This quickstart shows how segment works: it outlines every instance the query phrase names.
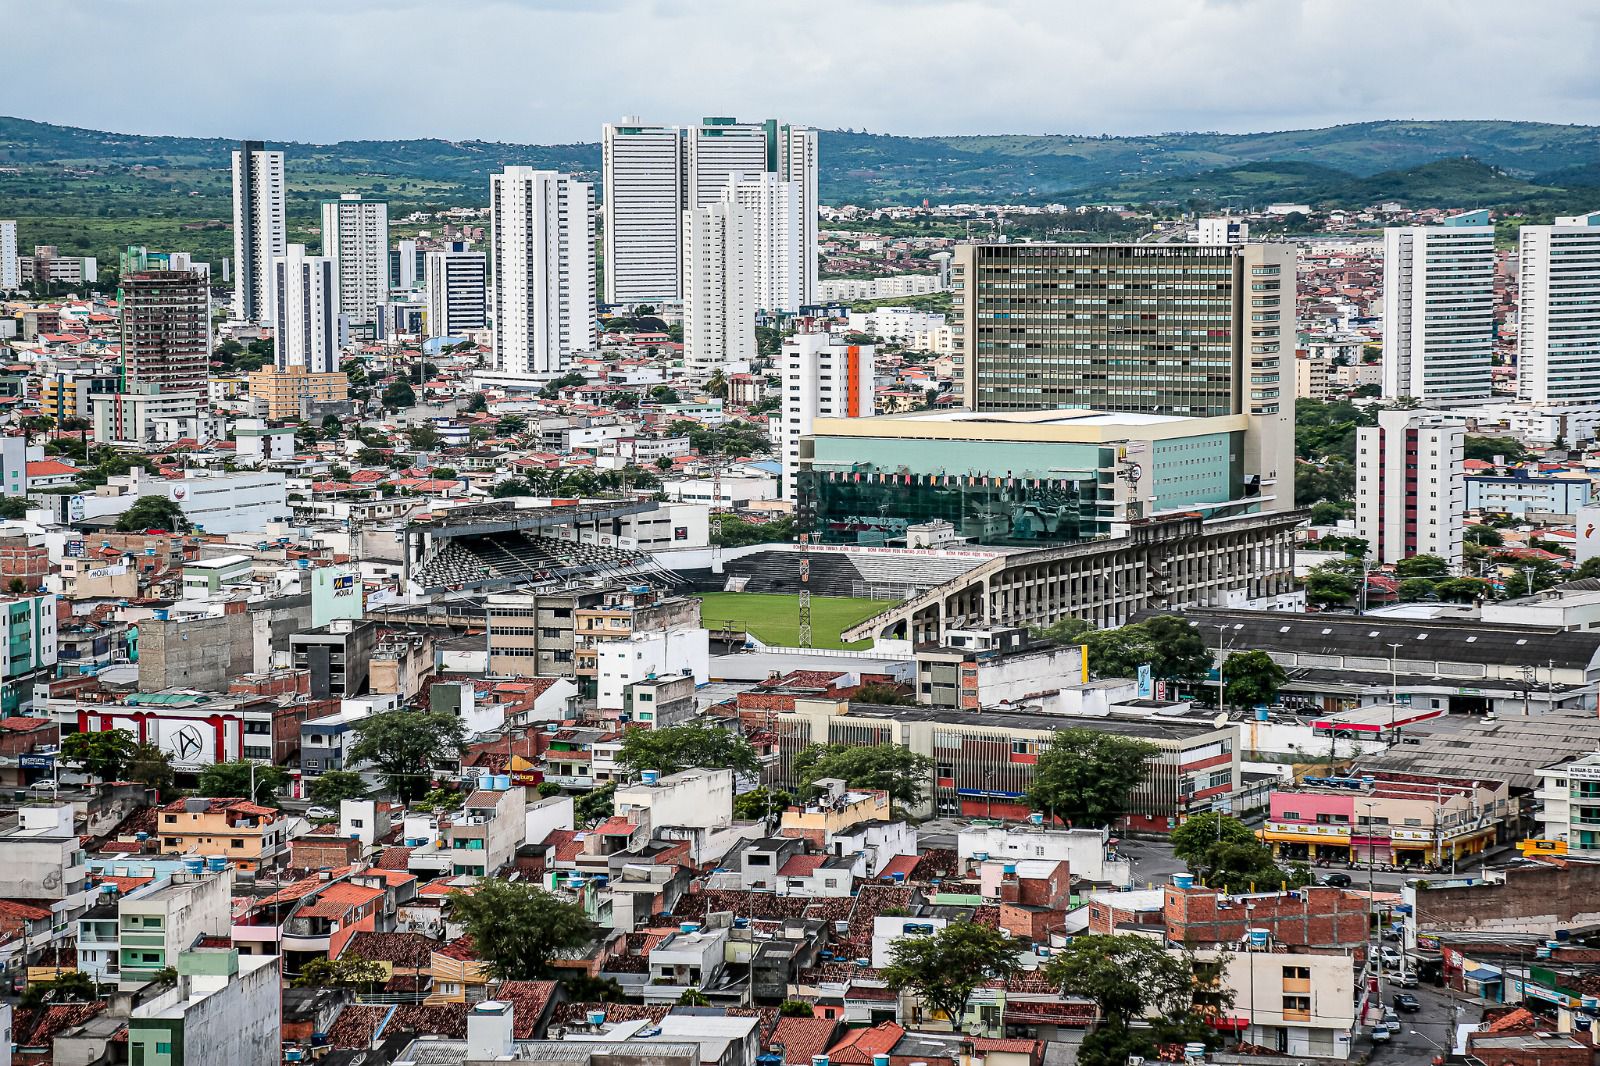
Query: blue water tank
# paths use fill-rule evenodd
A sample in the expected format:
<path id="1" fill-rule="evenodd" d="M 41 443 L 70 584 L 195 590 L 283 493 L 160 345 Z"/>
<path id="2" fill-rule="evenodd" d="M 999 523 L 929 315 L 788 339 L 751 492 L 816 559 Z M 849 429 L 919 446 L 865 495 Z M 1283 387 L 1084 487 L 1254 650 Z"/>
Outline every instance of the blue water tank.
<path id="1" fill-rule="evenodd" d="M 212 871 L 216 872 L 220 872 L 228 867 L 228 860 L 224 857 L 216 856 L 208 858 L 207 863 L 207 868 Z"/>
<path id="2" fill-rule="evenodd" d="M 494 776 L 494 786 L 497 791 L 506 791 L 510 789 L 511 785 L 511 778 L 509 774 L 503 774 Z"/>

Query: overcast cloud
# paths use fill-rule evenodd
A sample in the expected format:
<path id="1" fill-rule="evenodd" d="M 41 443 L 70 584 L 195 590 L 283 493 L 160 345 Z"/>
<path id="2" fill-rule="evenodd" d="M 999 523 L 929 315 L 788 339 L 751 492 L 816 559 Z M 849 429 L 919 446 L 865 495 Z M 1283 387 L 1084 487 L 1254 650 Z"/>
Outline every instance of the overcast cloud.
<path id="1" fill-rule="evenodd" d="M 1245 131 L 1307 127 L 1381 118 L 1496 118 L 1594 124 L 1600 111 L 1600 0 L 1515 5 L 1493 0 L 535 0 L 0 0 L 0 37 L 5 37 L 3 114 L 114 131 L 312 141 L 425 136 L 544 143 L 596 140 L 601 123 L 630 113 L 668 124 L 716 113 L 912 135 L 970 133 L 1148 133 L 1179 130 Z"/>

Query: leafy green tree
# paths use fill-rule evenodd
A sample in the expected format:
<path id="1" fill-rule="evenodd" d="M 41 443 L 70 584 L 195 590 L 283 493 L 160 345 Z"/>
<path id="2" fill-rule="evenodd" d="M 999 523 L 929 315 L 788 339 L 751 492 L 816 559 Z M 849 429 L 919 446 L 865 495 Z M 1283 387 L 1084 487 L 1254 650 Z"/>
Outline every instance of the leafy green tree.
<path id="1" fill-rule="evenodd" d="M 1233 706 L 1272 705 L 1276 700 L 1277 694 L 1288 678 L 1284 669 L 1263 650 L 1233 652 L 1224 663 L 1227 702 Z"/>
<path id="2" fill-rule="evenodd" d="M 551 963 L 554 959 L 573 956 L 593 940 L 597 931 L 580 904 L 567 902 L 535 885 L 490 877 L 481 880 L 470 890 L 451 893 L 452 919 L 462 924 L 491 978 L 502 981 L 546 979 L 551 976 Z"/>
<path id="3" fill-rule="evenodd" d="M 916 700 L 897 685 L 880 682 L 874 682 L 860 686 L 850 698 L 854 702 L 870 705 L 887 706 L 916 706 Z"/>
<path id="4" fill-rule="evenodd" d="M 780 1017 L 794 1017 L 809 1018 L 815 1016 L 815 1008 L 811 1002 L 804 1000 L 785 1000 L 779 1004 L 778 1012 Z"/>
<path id="5" fill-rule="evenodd" d="M 321 423 L 321 427 L 324 434 L 334 438 L 343 432 L 343 423 L 339 416 L 331 413 L 324 416 Z"/>
<path id="6" fill-rule="evenodd" d="M 1258 840 L 1254 831 L 1235 818 L 1216 812 L 1205 812 L 1190 817 L 1169 835 L 1175 856 L 1186 863 L 1190 870 L 1211 886 L 1242 889 L 1253 883 L 1275 886 L 1287 880 L 1293 885 L 1304 883 L 1296 871 L 1284 871 L 1278 867 L 1269 848 Z"/>
<path id="7" fill-rule="evenodd" d="M 1321 501 L 1340 502 L 1354 498 L 1355 474 L 1353 462 L 1342 457 L 1334 457 L 1317 464 L 1298 460 L 1295 467 L 1295 499 L 1297 506 L 1309 507 Z"/>
<path id="8" fill-rule="evenodd" d="M 60 973 L 54 981 L 30 983 L 17 1005 L 22 1009 L 36 1009 L 51 1004 L 78 1003 L 92 1002 L 99 998 L 98 987 L 95 982 L 88 974 L 77 969 Z"/>
<path id="9" fill-rule="evenodd" d="M 327 770 L 312 780 L 309 791 L 309 798 L 313 803 L 337 809 L 338 805 L 344 800 L 363 799 L 370 791 L 360 773 L 343 770 Z"/>
<path id="10" fill-rule="evenodd" d="M 1411 578 L 1400 582 L 1397 587 L 1397 597 L 1404 602 L 1415 602 L 1435 597 L 1435 581 L 1427 578 Z"/>
<path id="11" fill-rule="evenodd" d="M 416 396 L 411 384 L 402 380 L 392 382 L 384 388 L 380 396 L 380 401 L 384 407 L 390 410 L 396 410 L 408 408 L 415 406 L 417 402 Z"/>
<path id="12" fill-rule="evenodd" d="M 561 795 L 565 792 L 561 787 L 553 782 L 547 781 L 541 781 L 536 788 L 536 793 L 541 799 Z"/>
<path id="13" fill-rule="evenodd" d="M 1319 501 L 1312 506 L 1310 520 L 1313 525 L 1333 525 L 1347 517 L 1346 508 L 1339 503 L 1325 499 Z"/>
<path id="14" fill-rule="evenodd" d="M 1596 556 L 1582 562 L 1571 574 L 1572 580 L 1600 578 L 1600 556 Z"/>
<path id="15" fill-rule="evenodd" d="M 1154 1059 L 1156 1042 L 1166 1042 L 1178 1033 L 1204 1032 L 1198 1001 L 1203 997 L 1210 1010 L 1225 1009 L 1233 1001 L 1230 993 L 1218 989 L 1215 977 L 1198 980 L 1202 968 L 1190 954 L 1168 951 L 1160 940 L 1138 934 L 1078 936 L 1053 956 L 1045 970 L 1048 979 L 1067 993 L 1092 999 L 1098 1006 L 1103 1020 L 1083 1041 L 1077 1061 L 1084 1066 L 1124 1066 L 1132 1054 Z M 1132 1024 L 1148 1018 L 1155 1020 L 1151 1029 L 1135 1031 Z"/>
<path id="16" fill-rule="evenodd" d="M 1208 677 L 1213 667 L 1213 658 L 1198 627 L 1192 626 L 1181 617 L 1169 615 L 1159 615 L 1147 619 L 1138 625 L 1155 649 L 1155 656 L 1150 663 L 1153 675 L 1158 678 L 1188 682 L 1199 682 Z"/>
<path id="17" fill-rule="evenodd" d="M 574 371 L 561 376 L 551 381 L 541 389 L 540 396 L 545 399 L 557 399 L 563 389 L 586 385 L 587 379 L 583 373 Z"/>
<path id="18" fill-rule="evenodd" d="M 1064 616 L 1048 626 L 1034 628 L 1034 636 L 1061 644 L 1082 644 L 1087 634 L 1095 631 L 1095 627 L 1089 621 L 1073 616 Z"/>
<path id="19" fill-rule="evenodd" d="M 409 428 L 406 432 L 409 444 L 414 449 L 427 451 L 438 447 L 441 439 L 438 429 L 429 422 Z"/>
<path id="20" fill-rule="evenodd" d="M 383 963 L 354 954 L 348 954 L 331 959 L 321 957 L 310 960 L 291 982 L 291 987 L 302 988 L 332 988 L 341 987 L 371 990 L 387 981 L 389 972 Z"/>
<path id="21" fill-rule="evenodd" d="M 1413 578 L 1441 578 L 1448 577 L 1450 573 L 1449 563 L 1444 559 L 1436 555 L 1421 554 L 1401 559 L 1395 565 L 1396 576 L 1402 580 Z"/>
<path id="22" fill-rule="evenodd" d="M 1321 606 L 1341 606 L 1351 603 L 1359 593 L 1359 577 L 1353 576 L 1345 569 L 1332 564 L 1322 564 L 1310 569 L 1305 580 L 1305 589 L 1308 602 Z"/>
<path id="23" fill-rule="evenodd" d="M 814 744 L 798 753 L 793 762 L 793 774 L 803 784 L 802 792 L 808 794 L 815 790 L 817 780 L 842 779 L 850 788 L 888 791 L 890 801 L 908 807 L 920 804 L 930 781 L 933 764 L 929 758 L 898 745 L 871 747 L 831 744 Z"/>
<path id="24" fill-rule="evenodd" d="M 794 518 L 786 516 L 763 522 L 754 522 L 730 515 L 720 515 L 712 533 L 712 543 L 725 547 L 739 547 L 751 544 L 778 543 L 788 543 L 794 540 Z"/>
<path id="25" fill-rule="evenodd" d="M 1480 524 L 1474 524 L 1466 527 L 1464 538 L 1485 547 L 1500 547 L 1504 544 L 1503 536 L 1499 530 L 1491 526 Z"/>
<path id="26" fill-rule="evenodd" d="M 289 779 L 286 771 L 275 765 L 256 763 L 250 760 L 240 759 L 211 764 L 203 768 L 197 780 L 197 790 L 200 795 L 208 797 L 246 797 L 263 806 L 279 806 L 276 793 L 286 785 Z M 254 772 L 255 792 L 251 795 L 251 783 L 252 767 Z"/>
<path id="27" fill-rule="evenodd" d="M 610 783 L 576 797 L 574 803 L 574 815 L 577 822 L 585 825 L 597 822 L 613 814 L 616 783 Z"/>
<path id="28" fill-rule="evenodd" d="M 1160 751 L 1148 742 L 1085 728 L 1069 728 L 1056 731 L 1047 746 L 1039 755 L 1027 799 L 1035 809 L 1076 826 L 1097 828 L 1110 825 L 1127 812 L 1130 793 L 1147 777 L 1146 762 Z"/>
<path id="29" fill-rule="evenodd" d="M 136 747 L 136 742 L 132 733 L 122 728 L 104 731 L 71 733 L 62 739 L 62 756 L 66 762 L 77 764 L 85 772 L 103 782 L 123 779 Z"/>
<path id="30" fill-rule="evenodd" d="M 769 813 L 779 814 L 795 802 L 790 793 L 776 789 L 770 790 L 763 786 L 738 794 L 735 798 L 733 808 L 734 817 L 741 820 L 755 820 L 767 817 Z"/>
<path id="31" fill-rule="evenodd" d="M 1018 945 L 1001 930 L 973 922 L 949 924 L 932 935 L 903 936 L 890 944 L 890 964 L 882 971 L 881 976 L 895 992 L 912 991 L 929 1014 L 946 1019 L 959 1033 L 967 1002 L 974 989 L 992 980 L 1008 977 L 1019 970 Z"/>
<path id="32" fill-rule="evenodd" d="M 696 722 L 685 725 L 658 729 L 631 728 L 627 729 L 616 761 L 633 771 L 654 770 L 666 775 L 694 768 L 727 768 L 742 776 L 757 773 L 760 763 L 756 751 L 745 737 L 721 727 Z"/>
<path id="33" fill-rule="evenodd" d="M 488 402 L 486 396 L 481 392 L 474 392 L 468 401 L 465 407 L 465 413 L 484 413 L 488 411 Z"/>
<path id="34" fill-rule="evenodd" d="M 0 519 L 15 520 L 25 519 L 27 511 L 31 505 L 27 497 L 23 496 L 0 497 Z"/>
<path id="35" fill-rule="evenodd" d="M 122 532 L 132 532 L 150 529 L 159 529 L 177 532 L 188 532 L 190 524 L 179 505 L 167 497 L 148 495 L 140 498 L 118 518 L 115 528 Z"/>
<path id="36" fill-rule="evenodd" d="M 678 998 L 677 1005 L 689 1007 L 706 1007 L 710 1005 L 709 999 L 696 988 L 689 987 Z"/>
<path id="37" fill-rule="evenodd" d="M 1493 587 L 1489 582 L 1475 578 L 1452 578 L 1437 582 L 1434 586 L 1434 592 L 1443 602 L 1462 603 L 1470 603 L 1493 598 Z"/>
<path id="38" fill-rule="evenodd" d="M 1464 459 L 1493 463 L 1497 457 L 1502 457 L 1507 464 L 1515 464 L 1524 462 L 1532 458 L 1532 453 L 1514 437 L 1501 437 L 1466 434 L 1464 442 Z"/>
<path id="39" fill-rule="evenodd" d="M 155 790 L 159 798 L 173 794 L 175 783 L 175 773 L 168 753 L 152 743 L 142 742 L 135 746 L 124 773 L 127 779 Z"/>
<path id="40" fill-rule="evenodd" d="M 452 713 L 397 710 L 364 718 L 353 726 L 359 737 L 347 753 L 346 761 L 351 764 L 369 763 L 376 767 L 392 791 L 404 802 L 424 795 L 428 790 L 434 765 L 459 759 L 464 743 L 464 730 L 461 720 Z"/>

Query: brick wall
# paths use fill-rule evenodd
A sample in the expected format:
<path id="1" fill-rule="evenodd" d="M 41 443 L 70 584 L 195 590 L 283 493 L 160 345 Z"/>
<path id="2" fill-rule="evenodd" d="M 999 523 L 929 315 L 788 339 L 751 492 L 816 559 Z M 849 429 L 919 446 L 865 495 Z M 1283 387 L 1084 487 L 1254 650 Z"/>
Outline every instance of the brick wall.
<path id="1" fill-rule="evenodd" d="M 1238 942 L 1249 928 L 1266 928 L 1279 942 L 1293 946 L 1336 948 L 1364 945 L 1368 939 L 1368 903 L 1364 898 L 1337 888 L 1316 886 L 1276 895 L 1247 897 L 1251 907 L 1247 912 L 1246 899 L 1231 896 L 1225 906 L 1216 891 L 1202 888 L 1182 889 L 1169 884 L 1164 890 L 1163 916 L 1170 938 L 1176 942 L 1199 944 Z"/>
<path id="2" fill-rule="evenodd" d="M 1583 863 L 1553 864 L 1509 870 L 1503 883 L 1418 890 L 1418 928 L 1444 930 L 1506 930 L 1552 936 L 1558 926 L 1600 922 L 1600 864 Z"/>

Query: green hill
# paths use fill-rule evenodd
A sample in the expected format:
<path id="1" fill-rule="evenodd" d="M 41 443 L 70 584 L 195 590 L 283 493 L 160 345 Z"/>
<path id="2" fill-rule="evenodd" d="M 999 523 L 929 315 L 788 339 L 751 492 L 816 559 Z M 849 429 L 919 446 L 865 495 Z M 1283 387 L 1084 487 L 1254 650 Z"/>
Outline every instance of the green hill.
<path id="1" fill-rule="evenodd" d="M 1600 127 L 1500 121 L 1388 121 L 1252 134 L 1175 133 L 1150 136 L 1016 135 L 911 137 L 839 131 L 821 133 L 821 196 L 826 203 L 893 204 L 921 201 L 1169 203 L 1199 209 L 1258 206 L 1275 200 L 1356 207 L 1387 199 L 1446 207 L 1507 206 L 1532 216 L 1600 207 Z M 234 140 L 112 133 L 0 117 L 0 216 L 20 220 L 24 246 L 53 242 L 69 253 L 109 257 L 128 242 L 189 249 L 214 262 L 229 253 L 231 208 L 228 167 Z M 397 219 L 413 210 L 486 203 L 488 175 L 509 163 L 548 167 L 598 179 L 600 152 L 596 143 L 539 146 L 492 142 L 421 139 L 280 145 L 289 157 L 291 236 L 314 243 L 317 203 L 342 191 L 360 190 L 387 198 Z"/>

